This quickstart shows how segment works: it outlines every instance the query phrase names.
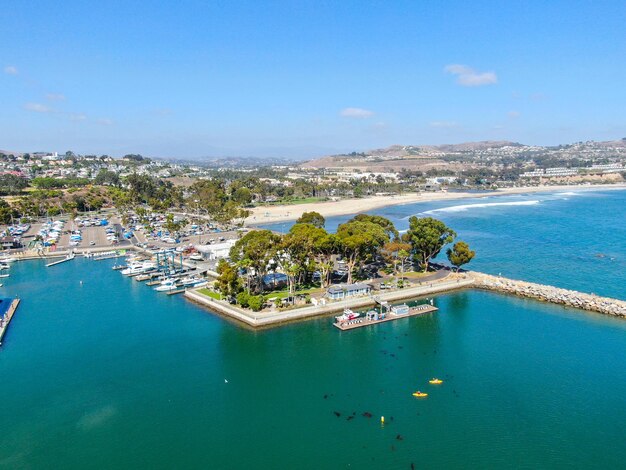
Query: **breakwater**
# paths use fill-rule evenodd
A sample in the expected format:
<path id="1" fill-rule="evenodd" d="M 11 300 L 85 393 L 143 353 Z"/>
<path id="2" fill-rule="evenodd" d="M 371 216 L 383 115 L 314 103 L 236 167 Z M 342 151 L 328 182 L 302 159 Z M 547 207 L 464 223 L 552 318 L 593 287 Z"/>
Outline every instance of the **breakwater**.
<path id="1" fill-rule="evenodd" d="M 581 309 L 619 317 L 626 317 L 626 302 L 621 300 L 593 295 L 551 286 L 510 279 L 473 272 L 471 276 L 475 281 L 473 287 L 488 290 L 500 292 Z"/>

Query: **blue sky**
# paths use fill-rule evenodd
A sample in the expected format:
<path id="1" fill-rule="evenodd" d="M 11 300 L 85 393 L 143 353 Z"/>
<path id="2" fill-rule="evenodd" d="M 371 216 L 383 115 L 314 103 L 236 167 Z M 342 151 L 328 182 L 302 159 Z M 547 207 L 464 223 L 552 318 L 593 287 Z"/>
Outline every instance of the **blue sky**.
<path id="1" fill-rule="evenodd" d="M 481 1 L 257 1 L 101 2 L 3 1 L 0 49 L 0 149 L 20 151 L 52 150 L 117 155 L 133 152 L 158 157 L 195 157 L 224 155 L 302 157 L 400 144 L 433 144 L 483 140 L 510 140 L 533 144 L 555 144 L 588 139 L 603 140 L 626 138 L 626 1 Z"/>

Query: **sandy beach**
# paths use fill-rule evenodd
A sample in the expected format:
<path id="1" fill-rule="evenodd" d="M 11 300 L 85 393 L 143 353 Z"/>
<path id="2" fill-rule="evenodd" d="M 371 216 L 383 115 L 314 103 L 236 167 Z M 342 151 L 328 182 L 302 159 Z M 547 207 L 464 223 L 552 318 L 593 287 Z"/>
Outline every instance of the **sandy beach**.
<path id="1" fill-rule="evenodd" d="M 356 214 L 387 206 L 443 200 L 457 200 L 461 199 L 545 192 L 621 189 L 626 189 L 626 183 L 618 183 L 616 184 L 579 185 L 545 186 L 506 188 L 493 191 L 487 191 L 479 193 L 473 192 L 432 192 L 412 193 L 394 196 L 378 196 L 355 199 L 343 199 L 335 201 L 289 205 L 259 206 L 253 209 L 251 216 L 246 219 L 246 224 L 251 225 L 296 220 L 305 212 L 315 211 L 326 217 L 330 217 L 351 214 Z"/>

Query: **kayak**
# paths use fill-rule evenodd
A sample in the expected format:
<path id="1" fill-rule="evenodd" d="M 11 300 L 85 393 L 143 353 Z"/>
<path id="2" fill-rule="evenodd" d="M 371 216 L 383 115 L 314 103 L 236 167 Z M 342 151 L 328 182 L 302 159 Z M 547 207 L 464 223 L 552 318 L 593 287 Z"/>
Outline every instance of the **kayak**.
<path id="1" fill-rule="evenodd" d="M 413 396 L 418 397 L 427 397 L 428 395 L 429 394 L 422 392 L 418 391 L 414 393 L 413 392 Z"/>
<path id="2" fill-rule="evenodd" d="M 430 382 L 428 383 L 433 384 L 441 384 L 443 382 L 442 380 L 437 378 L 434 378 L 428 381 Z"/>

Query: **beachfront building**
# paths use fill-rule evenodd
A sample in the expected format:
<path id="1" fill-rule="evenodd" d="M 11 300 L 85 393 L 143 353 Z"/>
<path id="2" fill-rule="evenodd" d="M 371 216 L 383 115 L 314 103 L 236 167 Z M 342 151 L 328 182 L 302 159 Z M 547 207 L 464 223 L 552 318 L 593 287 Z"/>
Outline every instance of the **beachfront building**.
<path id="1" fill-rule="evenodd" d="M 329 299 L 334 300 L 341 300 L 352 297 L 358 296 L 369 295 L 371 292 L 371 286 L 367 284 L 363 283 L 356 283 L 354 284 L 343 284 L 332 286 L 327 290 L 326 295 Z"/>

